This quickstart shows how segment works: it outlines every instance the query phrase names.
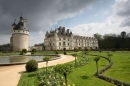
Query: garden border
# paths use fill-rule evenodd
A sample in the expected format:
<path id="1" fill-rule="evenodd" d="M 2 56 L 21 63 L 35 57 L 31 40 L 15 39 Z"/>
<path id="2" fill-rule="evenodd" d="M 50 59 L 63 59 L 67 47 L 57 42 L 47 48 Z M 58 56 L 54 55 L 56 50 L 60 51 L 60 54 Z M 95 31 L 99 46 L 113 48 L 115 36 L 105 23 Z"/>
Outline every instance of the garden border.
<path id="1" fill-rule="evenodd" d="M 120 86 L 130 86 L 130 83 L 123 82 L 123 81 L 112 78 L 107 76 L 103 75 L 103 71 L 104 72 L 112 67 L 112 66 L 114 62 L 107 58 L 108 57 L 100 56 L 102 58 L 107 59 L 105 60 L 109 61 L 109 64 L 103 68 L 98 71 L 98 74 L 97 71 L 94 75 L 98 78 L 102 79 L 113 84 Z M 100 55 L 94 55 L 90 54 L 89 55 L 94 56 L 98 56 Z"/>

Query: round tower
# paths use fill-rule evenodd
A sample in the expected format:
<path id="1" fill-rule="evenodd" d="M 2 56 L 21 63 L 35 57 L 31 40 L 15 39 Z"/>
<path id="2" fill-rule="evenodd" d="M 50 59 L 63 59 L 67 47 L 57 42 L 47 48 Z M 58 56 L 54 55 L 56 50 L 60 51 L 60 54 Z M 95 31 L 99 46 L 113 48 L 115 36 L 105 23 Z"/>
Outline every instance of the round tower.
<path id="1" fill-rule="evenodd" d="M 27 28 L 26 23 L 27 19 L 23 19 L 23 17 L 20 17 L 20 20 L 18 24 L 15 24 L 15 21 L 12 26 L 13 26 L 12 35 L 11 40 L 10 38 L 10 43 L 12 51 L 22 51 L 22 49 L 27 49 L 28 51 L 28 46 L 29 34 L 29 30 Z"/>

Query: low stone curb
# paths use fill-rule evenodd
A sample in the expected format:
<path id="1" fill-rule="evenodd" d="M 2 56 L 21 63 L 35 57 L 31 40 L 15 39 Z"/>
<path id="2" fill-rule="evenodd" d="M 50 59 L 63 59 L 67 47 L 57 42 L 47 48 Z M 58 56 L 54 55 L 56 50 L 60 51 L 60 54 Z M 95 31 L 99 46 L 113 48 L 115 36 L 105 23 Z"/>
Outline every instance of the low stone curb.
<path id="1" fill-rule="evenodd" d="M 15 63 L 7 64 L 0 64 L 0 66 L 6 66 L 17 65 L 26 64 L 28 62 L 19 62 L 17 63 L 16 61 Z M 57 56 L 57 57 L 50 60 L 48 61 L 56 60 L 61 58 L 60 55 L 23 55 L 26 56 Z M 46 62 L 44 61 L 37 61 L 38 63 L 41 62 Z"/>

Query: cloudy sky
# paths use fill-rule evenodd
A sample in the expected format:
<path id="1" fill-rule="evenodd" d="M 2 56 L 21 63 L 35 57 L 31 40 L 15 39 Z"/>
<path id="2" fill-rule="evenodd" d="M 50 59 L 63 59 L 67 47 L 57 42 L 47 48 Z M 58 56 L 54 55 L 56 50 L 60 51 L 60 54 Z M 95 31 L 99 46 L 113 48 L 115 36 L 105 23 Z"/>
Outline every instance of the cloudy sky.
<path id="1" fill-rule="evenodd" d="M 19 18 L 22 12 L 22 17 L 27 19 L 27 26 L 30 31 L 29 40 L 29 44 L 30 46 L 37 43 L 42 43 L 44 40 L 44 36 L 46 32 L 55 29 L 55 27 L 59 26 L 63 26 L 70 29 L 74 34 L 86 36 L 94 36 L 92 35 L 96 33 L 103 34 L 101 35 L 111 33 L 120 34 L 121 31 L 126 31 L 128 34 L 130 31 L 130 0 L 0 0 L 0 45 L 2 44 L 9 43 L 11 35 L 12 27 L 13 26 L 11 26 L 15 19 L 17 24 L 19 22 Z"/>

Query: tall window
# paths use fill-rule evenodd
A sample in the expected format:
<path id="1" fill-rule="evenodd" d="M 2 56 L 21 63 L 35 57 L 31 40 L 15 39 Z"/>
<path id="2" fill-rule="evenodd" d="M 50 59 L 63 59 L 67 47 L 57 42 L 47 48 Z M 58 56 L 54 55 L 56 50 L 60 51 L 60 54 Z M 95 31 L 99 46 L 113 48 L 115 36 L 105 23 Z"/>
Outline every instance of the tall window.
<path id="1" fill-rule="evenodd" d="M 65 42 L 63 42 L 63 45 L 65 45 Z"/>
<path id="2" fill-rule="evenodd" d="M 68 45 L 69 47 L 69 42 Z"/>
<path id="3" fill-rule="evenodd" d="M 63 39 L 65 40 L 65 36 Z"/>
<path id="4" fill-rule="evenodd" d="M 59 46 L 61 46 L 61 42 L 59 42 Z"/>
<path id="5" fill-rule="evenodd" d="M 58 39 L 61 40 L 61 38 Z"/>

